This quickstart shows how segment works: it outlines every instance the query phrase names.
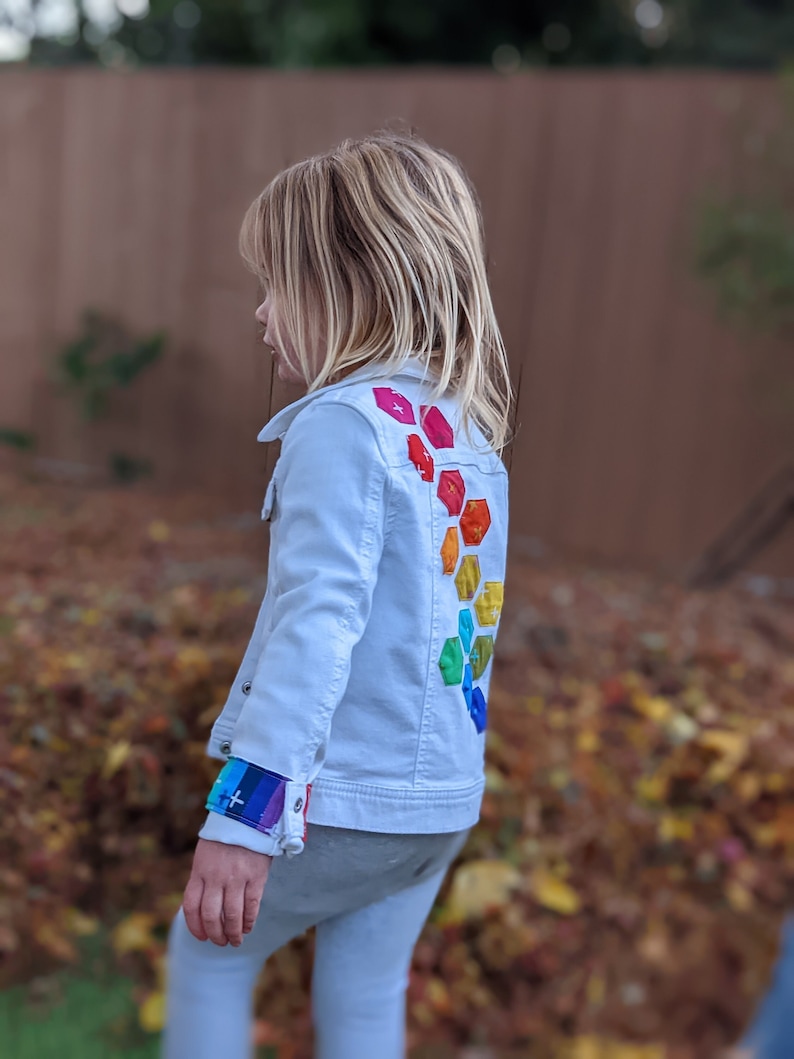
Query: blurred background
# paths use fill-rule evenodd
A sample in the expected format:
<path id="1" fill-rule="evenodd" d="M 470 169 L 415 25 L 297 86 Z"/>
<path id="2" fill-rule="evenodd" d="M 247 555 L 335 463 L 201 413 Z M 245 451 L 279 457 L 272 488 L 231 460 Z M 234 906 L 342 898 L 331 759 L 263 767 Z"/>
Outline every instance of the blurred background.
<path id="1" fill-rule="evenodd" d="M 794 0 L 495 0 L 482 6 L 442 0 L 0 0 L 0 835 L 0 1056 L 155 1056 L 162 1019 L 165 935 L 186 881 L 207 789 L 217 774 L 203 747 L 235 673 L 264 585 L 267 540 L 258 512 L 276 453 L 255 444 L 258 429 L 292 394 L 274 379 L 253 318 L 258 290 L 237 256 L 237 234 L 246 206 L 279 169 L 343 138 L 391 125 L 407 126 L 461 158 L 481 194 L 493 290 L 516 385 L 516 431 L 506 457 L 512 475 L 511 574 L 493 685 L 484 818 L 451 876 L 417 951 L 410 992 L 411 1056 L 557 1059 L 709 1059 L 738 1042 L 767 991 L 794 877 L 794 69 Z M 299 1059 L 309 1052 L 309 937 L 272 960 L 259 985 L 255 1033 L 260 1055 Z"/>

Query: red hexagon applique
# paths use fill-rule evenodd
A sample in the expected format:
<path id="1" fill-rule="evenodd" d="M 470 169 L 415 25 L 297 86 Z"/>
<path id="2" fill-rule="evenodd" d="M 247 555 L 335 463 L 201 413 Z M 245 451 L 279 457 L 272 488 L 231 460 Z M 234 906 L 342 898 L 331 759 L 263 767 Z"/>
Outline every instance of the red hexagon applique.
<path id="1" fill-rule="evenodd" d="M 411 433 L 408 437 L 408 448 L 409 458 L 416 468 L 423 480 L 427 482 L 432 482 L 434 478 L 434 462 L 419 435 Z"/>
<path id="2" fill-rule="evenodd" d="M 438 449 L 454 447 L 454 434 L 452 428 L 438 407 L 434 406 L 420 406 L 420 421 L 425 433 L 433 446 Z"/>
<path id="3" fill-rule="evenodd" d="M 437 495 L 444 504 L 452 517 L 461 514 L 465 493 L 465 485 L 461 473 L 457 470 L 445 470 L 440 473 Z"/>
<path id="4" fill-rule="evenodd" d="M 377 406 L 399 422 L 406 424 L 416 424 L 415 415 L 411 404 L 403 395 L 391 388 L 385 387 L 374 387 L 373 392 Z"/>
<path id="5" fill-rule="evenodd" d="M 491 517 L 486 499 L 474 499 L 466 502 L 465 508 L 460 520 L 460 528 L 466 546 L 475 546 L 480 544 L 491 524 Z"/>

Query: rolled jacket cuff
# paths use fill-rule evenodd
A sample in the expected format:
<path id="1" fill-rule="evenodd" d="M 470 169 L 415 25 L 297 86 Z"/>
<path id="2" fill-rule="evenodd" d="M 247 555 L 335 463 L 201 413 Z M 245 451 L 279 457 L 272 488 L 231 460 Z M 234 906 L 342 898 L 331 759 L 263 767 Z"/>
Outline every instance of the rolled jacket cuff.
<path id="1" fill-rule="evenodd" d="M 251 762 L 233 756 L 226 762 L 210 792 L 205 806 L 210 812 L 198 836 L 206 839 L 240 845 L 265 854 L 292 856 L 303 851 L 306 835 L 306 816 L 311 788 L 309 784 L 296 782 Z"/>

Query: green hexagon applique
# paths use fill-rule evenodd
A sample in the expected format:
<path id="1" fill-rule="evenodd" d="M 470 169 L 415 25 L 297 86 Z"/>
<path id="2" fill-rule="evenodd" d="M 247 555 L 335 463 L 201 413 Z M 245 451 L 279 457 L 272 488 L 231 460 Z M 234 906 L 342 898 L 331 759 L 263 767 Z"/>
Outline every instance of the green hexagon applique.
<path id="1" fill-rule="evenodd" d="M 472 668 L 474 679 L 479 679 L 484 672 L 493 654 L 494 640 L 492 635 L 478 635 L 475 639 L 471 647 L 470 654 L 470 661 Z"/>
<path id="2" fill-rule="evenodd" d="M 459 637 L 454 637 L 446 640 L 438 662 L 445 685 L 449 686 L 461 684 L 463 678 L 464 656 Z"/>

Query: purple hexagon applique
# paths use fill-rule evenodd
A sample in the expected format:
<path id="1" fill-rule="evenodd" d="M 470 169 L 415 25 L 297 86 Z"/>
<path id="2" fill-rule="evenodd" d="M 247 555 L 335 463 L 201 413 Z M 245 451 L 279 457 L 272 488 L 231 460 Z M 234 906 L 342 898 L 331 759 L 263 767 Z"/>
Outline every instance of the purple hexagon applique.
<path id="1" fill-rule="evenodd" d="M 423 430 L 434 447 L 438 449 L 454 447 L 454 434 L 452 428 L 438 407 L 434 406 L 420 406 L 420 419 Z"/>
<path id="2" fill-rule="evenodd" d="M 413 425 L 416 421 L 413 408 L 408 399 L 394 389 L 386 387 L 374 387 L 373 392 L 377 406 L 400 423 Z"/>

